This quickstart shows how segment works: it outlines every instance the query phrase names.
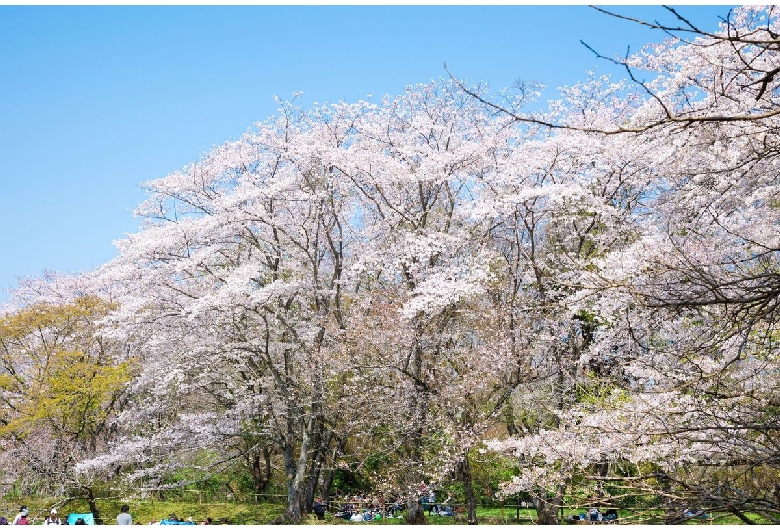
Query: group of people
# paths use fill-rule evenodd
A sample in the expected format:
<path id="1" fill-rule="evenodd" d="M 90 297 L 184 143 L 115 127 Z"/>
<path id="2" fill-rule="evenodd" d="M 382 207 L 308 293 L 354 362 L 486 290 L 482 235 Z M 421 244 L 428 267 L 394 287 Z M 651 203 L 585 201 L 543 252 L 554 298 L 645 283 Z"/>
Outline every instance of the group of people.
<path id="1" fill-rule="evenodd" d="M 170 514 L 168 517 L 159 521 L 153 518 L 148 524 L 151 525 L 197 525 L 195 524 L 204 525 L 210 525 L 214 524 L 211 517 L 207 517 L 199 523 L 196 523 L 191 516 L 186 519 L 182 519 L 174 514 Z M 219 524 L 227 524 L 227 519 L 221 519 Z M 118 521 L 117 524 L 121 524 Z"/>
<path id="2" fill-rule="evenodd" d="M 405 509 L 404 504 L 398 499 L 386 501 L 382 495 L 375 497 L 358 494 L 342 500 L 333 516 L 354 522 L 362 522 L 386 518 L 390 519 L 400 517 L 399 513 Z M 443 503 L 437 503 L 435 492 L 426 488 L 421 494 L 420 499 L 423 509 L 429 515 L 452 516 L 451 495 L 447 497 Z M 328 505 L 319 496 L 312 506 L 312 511 L 318 519 L 323 519 Z"/>
<path id="3" fill-rule="evenodd" d="M 402 510 L 403 506 L 397 499 L 389 502 L 385 500 L 384 496 L 380 495 L 376 497 L 358 493 L 358 494 L 342 499 L 340 507 L 333 516 L 354 522 L 363 522 L 373 520 L 380 520 L 383 518 L 392 518 L 396 516 L 396 513 Z M 312 509 L 318 519 L 322 519 L 327 505 L 323 502 L 321 498 L 317 498 Z"/>
<path id="4" fill-rule="evenodd" d="M 28 525 L 33 524 L 30 518 L 30 513 L 27 505 L 22 505 L 19 511 L 12 521 L 0 516 L 0 525 Z M 116 521 L 116 525 L 133 525 L 133 519 L 130 513 L 129 504 L 121 505 L 120 512 L 117 516 Z M 43 522 L 42 525 L 65 525 L 69 524 L 68 518 L 62 519 L 58 516 L 57 509 L 53 508 Z M 168 516 L 168 518 L 158 522 L 153 518 L 149 525 L 170 524 L 196 524 L 190 516 L 187 520 L 180 520 L 174 515 Z M 91 516 L 91 514 L 87 514 L 83 517 L 76 517 L 73 513 L 70 518 L 74 521 L 70 524 L 81 525 L 93 524 L 85 520 L 86 516 Z M 204 525 L 212 525 L 212 518 L 208 517 L 199 524 Z"/>
<path id="5" fill-rule="evenodd" d="M 26 505 L 22 505 L 13 520 L 9 522 L 7 518 L 3 517 L 0 517 L 0 525 L 28 525 L 32 524 L 30 517 L 29 510 Z M 66 524 L 59 518 L 56 509 L 52 509 L 42 524 L 47 525 L 53 524 L 56 525 Z"/>
<path id="6" fill-rule="evenodd" d="M 430 515 L 453 516 L 451 505 L 451 494 L 442 502 L 444 503 L 437 504 L 435 490 L 424 491 L 421 500 L 423 508 Z"/>
<path id="7" fill-rule="evenodd" d="M 616 509 L 612 508 L 608 509 L 603 514 L 595 507 L 584 513 L 572 515 L 568 517 L 569 522 L 585 521 L 592 524 L 597 523 L 605 523 L 616 522 L 618 518 L 618 513 Z"/>

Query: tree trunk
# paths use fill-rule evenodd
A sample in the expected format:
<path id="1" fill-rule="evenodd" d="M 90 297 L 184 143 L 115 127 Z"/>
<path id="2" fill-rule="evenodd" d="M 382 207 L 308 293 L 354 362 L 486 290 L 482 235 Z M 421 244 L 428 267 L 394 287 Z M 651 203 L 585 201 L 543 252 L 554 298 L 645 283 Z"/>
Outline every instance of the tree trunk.
<path id="1" fill-rule="evenodd" d="M 467 521 L 469 525 L 477 525 L 478 521 L 476 513 L 476 497 L 474 491 L 468 455 L 466 454 L 460 464 L 460 470 L 461 479 L 463 482 L 466 505 L 467 513 Z"/>
<path id="2" fill-rule="evenodd" d="M 254 489 L 255 493 L 264 493 L 270 482 L 271 472 L 271 450 L 267 447 L 263 447 L 262 453 L 256 452 L 248 457 L 250 470 L 253 478 Z"/>
<path id="3" fill-rule="evenodd" d="M 545 499 L 538 498 L 533 501 L 537 512 L 537 524 L 544 525 L 556 525 L 559 523 L 558 518 L 558 507 L 551 503 L 550 503 Z"/>
<path id="4" fill-rule="evenodd" d="M 332 431 L 328 430 L 324 435 L 318 424 L 312 435 L 312 454 L 310 466 L 305 489 L 304 512 L 311 513 L 311 507 L 317 494 L 317 488 L 320 482 L 324 462 L 330 445 L 333 438 Z"/>
<path id="5" fill-rule="evenodd" d="M 559 519 L 558 514 L 562 501 L 565 485 L 559 485 L 555 495 L 552 499 L 548 498 L 548 494 L 544 491 L 533 494 L 533 500 L 537 513 L 537 524 L 551 525 L 555 525 L 559 524 Z"/>
<path id="6" fill-rule="evenodd" d="M 321 405 L 324 399 L 322 368 L 320 364 L 315 364 L 312 370 L 313 398 L 311 404 L 311 410 L 306 431 L 304 433 L 304 445 L 308 448 L 306 456 L 299 459 L 299 473 L 306 473 L 301 477 L 303 481 L 303 491 L 301 511 L 310 515 L 315 496 L 315 492 L 320 476 L 323 459 L 332 438 L 330 430 L 326 434 L 322 418 L 322 410 Z M 320 327 L 316 340 L 316 351 L 320 353 L 325 334 L 325 329 Z M 323 319 L 327 316 L 326 312 L 327 303 L 316 302 Z"/>
<path id="7" fill-rule="evenodd" d="M 311 513 L 311 508 L 315 499 L 317 486 L 320 478 L 320 467 L 319 460 L 320 456 L 318 454 L 314 456 L 315 461 L 312 470 L 307 478 L 304 493 L 303 506 L 302 506 L 304 513 Z"/>
<path id="8" fill-rule="evenodd" d="M 333 444 L 332 448 L 327 455 L 324 468 L 321 473 L 321 477 L 318 486 L 318 494 L 323 500 L 329 501 L 329 495 L 335 475 L 335 467 L 338 456 L 344 453 L 346 445 L 346 440 L 336 437 L 337 443 Z"/>
<path id="9" fill-rule="evenodd" d="M 288 471 L 288 481 L 287 504 L 284 518 L 288 522 L 296 524 L 299 523 L 302 517 L 302 508 L 304 501 L 308 458 L 310 446 L 309 425 L 304 430 L 297 462 L 293 467 L 293 458 L 289 458 Z"/>
<path id="10" fill-rule="evenodd" d="M 417 338 L 408 361 L 408 371 L 413 374 L 416 380 L 414 397 L 409 402 L 411 413 L 411 425 L 412 431 L 406 443 L 405 451 L 409 462 L 411 471 L 408 484 L 410 493 L 406 501 L 406 509 L 405 524 L 413 525 L 426 524 L 426 521 L 418 490 L 423 481 L 419 468 L 423 461 L 422 456 L 423 436 L 427 413 L 427 406 L 428 400 L 427 389 L 420 385 L 422 370 L 422 349 L 419 338 L 421 334 L 419 327 L 416 333 Z"/>
<path id="11" fill-rule="evenodd" d="M 425 525 L 427 523 L 419 496 L 415 495 L 411 495 L 407 500 L 406 505 L 406 515 L 404 521 L 405 524 L 412 525 Z"/>
<path id="12" fill-rule="evenodd" d="M 96 504 L 93 493 L 91 488 L 86 488 L 88 495 L 88 503 L 90 511 L 93 515 L 93 518 L 96 525 L 100 525 L 104 524 L 99 511 Z"/>

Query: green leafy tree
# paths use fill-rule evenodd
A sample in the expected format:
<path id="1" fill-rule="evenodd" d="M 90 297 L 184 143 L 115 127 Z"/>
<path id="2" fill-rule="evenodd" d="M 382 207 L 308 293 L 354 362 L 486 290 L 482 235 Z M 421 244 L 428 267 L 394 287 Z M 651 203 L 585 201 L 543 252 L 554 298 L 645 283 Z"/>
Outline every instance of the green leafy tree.
<path id="1" fill-rule="evenodd" d="M 74 488 L 92 498 L 90 486 L 80 482 L 72 467 L 80 460 L 104 448 L 114 429 L 114 413 L 119 409 L 125 386 L 131 375 L 129 362 L 122 360 L 118 345 L 100 336 L 100 320 L 112 310 L 113 305 L 93 296 L 84 296 L 67 303 L 37 303 L 0 317 L 0 436 L 5 450 L 4 458 L 13 458 L 15 478 L 42 491 L 65 493 L 62 488 Z"/>

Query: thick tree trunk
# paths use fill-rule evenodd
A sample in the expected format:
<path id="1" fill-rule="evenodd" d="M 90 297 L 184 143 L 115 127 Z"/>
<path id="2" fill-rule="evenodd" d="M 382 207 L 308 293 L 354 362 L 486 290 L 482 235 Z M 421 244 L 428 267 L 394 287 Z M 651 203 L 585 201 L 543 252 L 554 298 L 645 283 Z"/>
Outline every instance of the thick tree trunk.
<path id="1" fill-rule="evenodd" d="M 289 517 L 295 517 L 296 508 L 298 510 L 301 503 L 297 502 L 298 497 L 294 491 L 295 461 L 293 450 L 289 447 L 285 447 L 283 452 L 285 473 L 287 484 L 287 494 L 285 514 L 275 521 L 276 523 L 289 522 L 298 522 Z M 300 517 L 299 512 L 297 517 Z"/>
<path id="2" fill-rule="evenodd" d="M 550 499 L 545 491 L 533 494 L 533 500 L 537 513 L 537 524 L 551 525 L 555 525 L 559 524 L 559 518 L 558 514 L 563 499 L 564 485 L 559 485 L 555 495 Z"/>
<path id="3" fill-rule="evenodd" d="M 410 525 L 424 525 L 428 523 L 425 517 L 423 508 L 419 496 L 413 495 L 407 499 L 406 506 L 406 513 L 404 523 Z"/>
<path id="4" fill-rule="evenodd" d="M 290 459 L 290 470 L 293 473 L 288 473 L 288 481 L 287 504 L 285 514 L 285 518 L 288 522 L 296 524 L 300 522 L 303 512 L 302 508 L 305 501 L 305 494 L 306 477 L 308 468 L 307 464 L 310 450 L 310 439 L 308 426 L 303 430 L 303 434 L 299 453 L 296 465 L 292 466 L 293 458 Z"/>
<path id="5" fill-rule="evenodd" d="M 332 431 L 328 430 L 324 435 L 318 424 L 312 435 L 312 454 L 305 492 L 304 509 L 304 513 L 311 513 L 311 507 L 317 494 L 317 489 L 321 479 L 323 465 L 333 437 Z"/>
<path id="6" fill-rule="evenodd" d="M 311 509 L 315 496 L 315 491 L 320 473 L 319 468 L 320 464 L 319 461 L 320 457 L 318 452 L 316 450 L 307 464 L 307 469 L 303 486 L 303 490 L 301 502 L 302 511 L 307 514 L 311 513 Z"/>
<path id="7" fill-rule="evenodd" d="M 556 525 L 559 523 L 558 518 L 558 506 L 548 502 L 546 499 L 537 498 L 533 501 L 537 512 L 537 524 L 544 525 Z"/>

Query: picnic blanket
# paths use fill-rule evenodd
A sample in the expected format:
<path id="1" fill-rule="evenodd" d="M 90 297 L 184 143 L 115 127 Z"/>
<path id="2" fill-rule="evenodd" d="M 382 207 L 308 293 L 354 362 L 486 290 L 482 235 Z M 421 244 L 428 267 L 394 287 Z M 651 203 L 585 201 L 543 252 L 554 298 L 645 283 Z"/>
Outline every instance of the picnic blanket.
<path id="1" fill-rule="evenodd" d="M 72 513 L 68 515 L 67 522 L 68 525 L 74 525 L 77 519 L 82 518 L 87 525 L 95 525 L 93 513 L 89 513 L 85 513 L 81 514 L 77 513 Z"/>

